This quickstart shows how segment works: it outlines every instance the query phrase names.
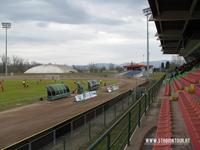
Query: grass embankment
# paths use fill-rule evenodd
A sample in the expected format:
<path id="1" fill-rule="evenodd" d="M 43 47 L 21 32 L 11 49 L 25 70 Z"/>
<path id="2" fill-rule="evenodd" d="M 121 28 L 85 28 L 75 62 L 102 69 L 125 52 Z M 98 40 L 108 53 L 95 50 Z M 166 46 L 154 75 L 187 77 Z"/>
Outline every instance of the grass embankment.
<path id="1" fill-rule="evenodd" d="M 76 84 L 74 84 L 74 81 L 76 80 L 68 80 L 56 81 L 56 82 L 53 80 L 42 80 L 38 85 L 38 80 L 27 80 L 28 82 L 29 87 L 28 88 L 24 88 L 22 84 L 22 80 L 5 80 L 4 83 L 4 88 L 5 88 L 4 92 L 1 92 L 0 90 L 0 111 L 1 111 L 15 107 L 21 106 L 33 103 L 39 101 L 39 100 L 41 97 L 46 98 L 47 94 L 46 89 L 47 84 L 62 83 L 67 84 L 71 91 L 75 89 L 76 88 Z M 85 90 L 87 90 L 87 81 L 85 80 L 79 80 L 83 85 Z M 108 84 L 112 84 L 117 82 L 116 81 L 106 80 L 107 85 Z"/>

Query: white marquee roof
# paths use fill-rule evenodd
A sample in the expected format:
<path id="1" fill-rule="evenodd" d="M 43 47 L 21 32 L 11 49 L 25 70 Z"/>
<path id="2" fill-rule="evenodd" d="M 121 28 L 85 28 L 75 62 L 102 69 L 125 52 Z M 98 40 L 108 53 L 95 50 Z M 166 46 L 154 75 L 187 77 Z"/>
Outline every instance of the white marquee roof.
<path id="1" fill-rule="evenodd" d="M 63 65 L 39 65 L 41 66 L 37 66 L 29 69 L 24 73 L 28 73 L 26 74 L 31 73 L 29 74 L 34 73 L 38 74 L 43 73 L 48 73 L 46 74 L 51 73 L 64 73 L 77 72 L 76 70 L 69 66 Z"/>

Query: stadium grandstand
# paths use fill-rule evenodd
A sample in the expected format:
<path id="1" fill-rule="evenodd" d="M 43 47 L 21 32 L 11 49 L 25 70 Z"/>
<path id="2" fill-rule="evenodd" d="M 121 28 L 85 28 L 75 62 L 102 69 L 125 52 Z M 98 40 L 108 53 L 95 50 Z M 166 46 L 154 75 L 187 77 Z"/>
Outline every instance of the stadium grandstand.
<path id="1" fill-rule="evenodd" d="M 156 0 L 149 0 L 149 3 L 152 11 L 152 15 L 150 19 L 150 20 L 154 21 L 157 29 L 157 33 L 156 35 L 160 41 L 162 48 L 163 53 L 166 54 L 177 54 L 184 57 L 187 62 L 189 62 L 195 59 L 198 59 L 200 54 L 200 19 L 199 10 L 200 12 L 200 4 L 199 0 L 170 0 L 166 1 Z"/>
<path id="2" fill-rule="evenodd" d="M 200 13 L 199 15 L 200 7 L 200 0 L 169 0 L 165 1 L 159 0 L 148 0 L 152 13 L 150 20 L 154 21 L 157 29 L 157 33 L 156 35 L 160 41 L 163 53 L 166 54 L 174 54 L 179 55 L 184 57 L 186 61 L 186 64 L 176 68 L 172 74 L 166 77 L 165 81 L 164 95 L 161 90 L 160 96 L 161 102 L 160 112 L 157 120 L 156 127 L 155 140 L 154 146 L 150 147 L 155 150 L 172 149 L 191 149 L 200 150 L 200 143 L 199 141 L 200 133 L 198 129 L 199 123 L 199 115 L 200 111 L 199 100 L 200 63 L 199 59 L 200 51 Z M 182 144 L 173 139 L 179 138 L 183 138 Z M 170 139 L 170 143 L 164 142 L 158 142 L 163 139 Z"/>
<path id="3" fill-rule="evenodd" d="M 200 61 L 199 59 L 200 53 L 200 1 L 198 0 L 155 0 L 148 0 L 152 14 L 149 20 L 154 21 L 157 29 L 156 35 L 161 44 L 163 54 L 175 54 L 184 57 L 186 63 L 178 67 L 170 74 L 165 77 L 163 84 L 165 88 L 159 87 L 159 93 L 157 98 L 154 97 L 154 102 L 151 103 L 153 107 L 149 109 L 147 115 L 145 106 L 145 116 L 142 121 L 138 120 L 138 126 L 131 138 L 128 135 L 127 145 L 126 149 L 131 150 L 149 149 L 158 150 L 199 150 L 200 148 L 200 143 L 199 139 L 200 135 L 199 127 L 200 123 L 200 103 L 199 99 L 200 95 Z M 127 111 L 127 116 L 125 115 L 115 124 L 118 126 L 124 122 L 123 119 L 127 117 L 133 117 L 131 113 L 134 108 Z M 95 149 L 100 142 L 100 139 L 90 147 Z M 132 128 L 132 122 L 127 121 L 128 127 Z M 109 137 L 109 132 L 107 131 L 107 137 Z M 114 127 L 110 129 L 111 133 Z M 142 102 L 142 99 L 138 100 Z M 141 112 L 139 111 L 139 117 Z"/>
<path id="4" fill-rule="evenodd" d="M 146 76 L 147 66 L 148 65 L 142 64 L 136 64 L 130 63 L 132 64 L 127 64 L 123 66 L 124 72 L 117 74 L 117 76 L 130 77 L 144 77 Z M 149 68 L 149 73 L 152 74 L 153 72 L 153 65 L 150 65 Z"/>

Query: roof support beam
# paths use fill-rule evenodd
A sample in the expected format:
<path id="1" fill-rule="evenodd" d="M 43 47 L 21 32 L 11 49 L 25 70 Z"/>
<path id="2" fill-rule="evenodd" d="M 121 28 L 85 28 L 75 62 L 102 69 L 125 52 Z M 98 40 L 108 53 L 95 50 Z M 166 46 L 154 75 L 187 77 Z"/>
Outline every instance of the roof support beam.
<path id="1" fill-rule="evenodd" d="M 199 0 L 193 0 L 192 4 L 190 8 L 189 13 L 185 22 L 184 26 L 182 30 L 182 33 L 181 34 L 183 38 L 183 35 L 186 29 L 189 22 L 189 20 L 190 20 L 196 5 L 198 1 Z M 184 39 L 180 39 L 182 40 L 179 40 L 177 47 L 178 50 L 181 44 L 181 41 Z"/>
<path id="2" fill-rule="evenodd" d="M 160 13 L 160 15 L 152 17 L 151 15 L 150 21 L 171 21 L 184 20 L 186 19 L 186 15 L 190 14 L 189 13 L 188 11 L 167 11 Z"/>
<path id="3" fill-rule="evenodd" d="M 164 45 L 160 45 L 164 48 L 168 48 L 171 47 L 172 48 L 176 48 L 177 44 L 178 43 L 167 43 Z"/>
<path id="4" fill-rule="evenodd" d="M 158 40 L 162 40 L 166 41 L 171 40 L 169 41 L 174 40 L 180 41 L 178 40 L 180 40 L 180 36 L 160 36 L 156 39 Z"/>
<path id="5" fill-rule="evenodd" d="M 161 13 L 159 14 L 161 15 L 157 16 L 153 17 L 153 16 L 150 17 L 150 21 L 183 21 L 187 20 L 187 18 L 189 15 L 189 11 L 166 11 Z M 200 19 L 200 15 L 196 14 L 193 15 L 189 18 L 192 20 L 198 20 Z"/>
<path id="6" fill-rule="evenodd" d="M 173 52 L 171 51 L 176 52 L 177 51 L 176 47 L 174 48 L 167 49 L 163 48 L 162 50 L 163 52 L 168 51 L 169 51 Z"/>
<path id="7" fill-rule="evenodd" d="M 191 53 L 197 49 L 200 48 L 200 43 L 196 44 L 198 45 L 194 45 L 196 46 L 192 48 L 194 49 L 190 49 L 190 51 L 184 55 L 186 57 Z"/>
<path id="8" fill-rule="evenodd" d="M 168 49 L 167 51 L 163 50 L 163 54 L 177 54 L 177 50 L 173 48 Z"/>
<path id="9" fill-rule="evenodd" d="M 179 30 L 165 30 L 165 31 L 160 33 L 156 33 L 155 37 L 156 36 L 161 37 L 175 37 L 180 39 L 181 38 L 180 34 L 181 36 L 181 31 Z"/>
<path id="10" fill-rule="evenodd" d="M 159 16 L 160 16 L 160 12 L 159 7 L 158 0 L 155 0 L 156 7 L 158 15 Z M 159 24 L 161 32 L 163 32 L 163 29 L 161 21 L 159 21 Z"/>

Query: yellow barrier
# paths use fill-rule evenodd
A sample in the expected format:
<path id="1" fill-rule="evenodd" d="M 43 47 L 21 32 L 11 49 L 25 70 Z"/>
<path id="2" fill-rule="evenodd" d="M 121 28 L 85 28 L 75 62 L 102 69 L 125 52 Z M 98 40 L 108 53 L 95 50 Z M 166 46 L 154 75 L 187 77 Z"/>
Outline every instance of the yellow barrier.
<path id="1" fill-rule="evenodd" d="M 194 84 L 189 85 L 191 86 L 185 88 L 185 89 L 188 93 L 193 94 L 195 92 L 195 88 Z"/>
<path id="2" fill-rule="evenodd" d="M 173 93 L 175 94 L 171 96 L 170 99 L 172 101 L 178 101 L 178 93 Z"/>

